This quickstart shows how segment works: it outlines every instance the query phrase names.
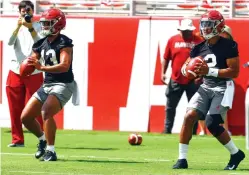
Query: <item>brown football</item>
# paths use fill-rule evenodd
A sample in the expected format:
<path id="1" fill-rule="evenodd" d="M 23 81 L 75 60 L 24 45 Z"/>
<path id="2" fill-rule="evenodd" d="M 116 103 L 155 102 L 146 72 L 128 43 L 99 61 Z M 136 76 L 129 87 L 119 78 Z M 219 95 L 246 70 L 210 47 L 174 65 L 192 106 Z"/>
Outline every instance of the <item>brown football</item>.
<path id="1" fill-rule="evenodd" d="M 137 145 L 138 141 L 138 138 L 136 134 L 132 133 L 133 134 L 130 134 L 128 138 L 128 143 L 129 141 L 130 145 Z"/>
<path id="2" fill-rule="evenodd" d="M 137 134 L 138 140 L 137 145 L 140 145 L 142 142 L 143 141 L 142 136 L 141 134 Z"/>
<path id="3" fill-rule="evenodd" d="M 130 134 L 128 138 L 128 143 L 129 141 L 130 145 L 140 145 L 142 142 L 142 138 L 141 134 L 137 134 L 133 133 L 131 134 Z"/>
<path id="4" fill-rule="evenodd" d="M 199 57 L 192 58 L 186 67 L 186 77 L 191 80 L 197 78 L 198 74 L 193 71 L 195 71 L 195 67 L 197 63 L 201 63 L 206 64 L 206 63 L 203 59 L 202 57 L 198 56 Z"/>
<path id="5" fill-rule="evenodd" d="M 21 76 L 23 77 L 31 75 L 35 70 L 35 67 L 30 65 L 28 65 L 28 58 L 24 60 L 23 61 L 20 66 L 20 71 L 19 69 L 20 73 L 20 77 Z"/>

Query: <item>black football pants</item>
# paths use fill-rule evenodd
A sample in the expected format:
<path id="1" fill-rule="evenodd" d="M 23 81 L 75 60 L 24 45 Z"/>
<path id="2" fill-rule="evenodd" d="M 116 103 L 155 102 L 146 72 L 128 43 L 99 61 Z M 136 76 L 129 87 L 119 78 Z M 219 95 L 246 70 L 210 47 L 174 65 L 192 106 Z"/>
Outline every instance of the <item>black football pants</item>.
<path id="1" fill-rule="evenodd" d="M 167 87 L 166 92 L 165 94 L 167 99 L 166 108 L 166 112 L 165 127 L 164 132 L 167 133 L 171 133 L 172 131 L 173 126 L 176 112 L 176 108 L 185 90 L 187 96 L 188 102 L 199 88 L 199 85 L 196 85 L 193 81 L 188 84 L 185 85 L 177 83 L 174 80 L 170 79 L 170 81 Z M 196 122 L 196 123 L 193 130 L 193 134 L 196 134 L 197 126 L 198 126 L 198 122 Z"/>

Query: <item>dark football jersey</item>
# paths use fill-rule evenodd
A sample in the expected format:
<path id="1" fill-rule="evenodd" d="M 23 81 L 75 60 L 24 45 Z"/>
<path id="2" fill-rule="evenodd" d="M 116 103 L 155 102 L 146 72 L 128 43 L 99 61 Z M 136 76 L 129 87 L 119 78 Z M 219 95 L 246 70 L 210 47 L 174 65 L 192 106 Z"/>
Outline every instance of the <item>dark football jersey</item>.
<path id="1" fill-rule="evenodd" d="M 235 41 L 220 37 L 220 38 L 215 45 L 210 45 L 205 41 L 197 45 L 192 49 L 190 54 L 190 58 L 193 58 L 199 56 L 203 57 L 209 67 L 212 68 L 223 69 L 228 68 L 226 60 L 230 58 L 238 57 L 238 45 Z M 204 76 L 203 79 L 203 83 L 209 87 L 215 87 L 219 86 L 226 87 L 226 81 L 231 79 L 227 78 L 223 78 L 208 76 Z"/>
<path id="2" fill-rule="evenodd" d="M 33 46 L 33 51 L 38 53 L 40 54 L 40 58 L 44 65 L 47 66 L 47 65 L 52 66 L 60 63 L 60 53 L 61 49 L 68 47 L 73 47 L 72 40 L 66 36 L 61 34 L 54 40 L 54 41 L 50 43 L 46 37 L 36 42 Z M 60 82 L 65 83 L 70 83 L 74 80 L 74 76 L 72 70 L 72 62 L 71 64 L 69 69 L 67 72 L 59 73 L 51 73 L 45 72 L 45 76 L 44 83 L 56 83 Z M 73 62 L 73 54 L 72 56 L 72 60 Z"/>

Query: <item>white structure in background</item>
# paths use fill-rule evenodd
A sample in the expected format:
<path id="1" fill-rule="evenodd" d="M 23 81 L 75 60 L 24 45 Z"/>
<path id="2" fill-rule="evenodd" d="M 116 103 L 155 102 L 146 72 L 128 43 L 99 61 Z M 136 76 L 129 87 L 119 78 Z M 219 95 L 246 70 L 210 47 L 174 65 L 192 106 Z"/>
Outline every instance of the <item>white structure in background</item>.
<path id="1" fill-rule="evenodd" d="M 111 15 L 134 16 L 180 16 L 198 16 L 202 14 L 209 9 L 216 9 L 220 11 L 224 16 L 229 17 L 241 17 L 239 16 L 248 17 L 249 15 L 249 0 L 239 1 L 232 0 L 228 1 L 221 2 L 220 0 L 31 0 L 35 5 L 35 12 L 39 14 L 46 9 L 54 6 L 62 9 L 66 13 L 70 15 Z M 1 6 L 1 10 L 2 14 L 7 15 L 12 15 L 17 14 L 17 5 L 22 0 L 0 0 Z"/>

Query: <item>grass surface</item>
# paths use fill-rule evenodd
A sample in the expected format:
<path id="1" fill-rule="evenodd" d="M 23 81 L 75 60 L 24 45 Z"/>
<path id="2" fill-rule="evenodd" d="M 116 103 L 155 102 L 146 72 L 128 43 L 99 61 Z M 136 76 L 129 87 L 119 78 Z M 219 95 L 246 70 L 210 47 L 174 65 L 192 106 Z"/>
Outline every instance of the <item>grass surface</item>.
<path id="1" fill-rule="evenodd" d="M 122 175 L 187 175 L 191 174 L 194 175 L 210 175 L 249 174 L 249 158 L 248 151 L 245 150 L 245 137 L 233 137 L 234 141 L 238 147 L 245 151 L 247 157 L 245 158 L 236 171 L 224 171 L 223 169 L 228 162 L 230 156 L 227 150 L 219 144 L 217 140 L 211 136 L 194 136 L 190 144 L 188 157 L 189 169 L 185 170 L 173 170 L 172 166 L 178 158 L 178 135 L 166 135 L 142 133 L 143 138 L 143 142 L 141 146 L 130 146 L 127 141 L 129 133 L 121 132 L 107 132 L 85 131 L 58 131 L 56 141 L 56 151 L 58 158 L 58 162 L 40 162 L 33 157 L 36 150 L 37 139 L 31 134 L 25 131 L 25 148 L 8 148 L 7 146 L 11 140 L 9 129 L 2 129 L 1 136 L 1 160 L 2 175 L 34 175 L 32 174 L 41 175 L 47 174 L 58 175 L 75 175 L 94 174 L 109 175 L 113 174 Z"/>

